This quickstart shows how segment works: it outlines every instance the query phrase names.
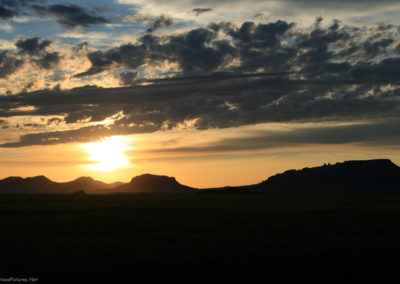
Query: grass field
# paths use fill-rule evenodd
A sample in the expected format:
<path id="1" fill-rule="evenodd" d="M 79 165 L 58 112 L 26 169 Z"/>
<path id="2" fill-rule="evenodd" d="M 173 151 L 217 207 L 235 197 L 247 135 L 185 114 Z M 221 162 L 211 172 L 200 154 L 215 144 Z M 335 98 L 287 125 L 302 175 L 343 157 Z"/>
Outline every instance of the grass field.
<path id="1" fill-rule="evenodd" d="M 363 283 L 400 283 L 399 263 L 400 249 L 400 196 L 346 196 L 231 194 L 199 194 L 177 195 L 150 194 L 146 195 L 88 195 L 84 196 L 48 195 L 0 195 L 0 277 L 37 277 L 40 283 L 77 283 L 78 279 L 95 284 L 98 279 L 107 280 L 111 283 L 146 283 L 158 279 L 162 282 L 207 283 Z"/>

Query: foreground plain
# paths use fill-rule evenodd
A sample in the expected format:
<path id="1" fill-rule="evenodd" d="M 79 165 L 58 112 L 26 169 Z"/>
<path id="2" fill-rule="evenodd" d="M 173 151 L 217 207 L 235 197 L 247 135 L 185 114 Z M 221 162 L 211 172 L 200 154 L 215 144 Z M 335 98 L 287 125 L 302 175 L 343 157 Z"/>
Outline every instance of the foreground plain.
<path id="1" fill-rule="evenodd" d="M 356 283 L 360 281 L 376 283 L 399 283 L 398 260 L 400 253 L 400 196 L 314 195 L 278 195 L 270 194 L 199 193 L 193 194 L 71 195 L 0 195 L 0 277 L 37 277 L 40 283 L 77 283 L 77 279 L 89 283 L 94 283 L 98 280 L 108 280 L 112 283 L 144 283 L 160 280 L 164 282 L 209 283 L 327 283 Z"/>

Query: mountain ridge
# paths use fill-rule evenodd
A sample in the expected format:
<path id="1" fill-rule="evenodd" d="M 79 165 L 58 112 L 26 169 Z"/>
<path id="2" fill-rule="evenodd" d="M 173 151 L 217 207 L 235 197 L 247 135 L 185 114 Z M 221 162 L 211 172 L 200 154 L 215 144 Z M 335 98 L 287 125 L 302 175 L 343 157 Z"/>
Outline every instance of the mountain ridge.
<path id="1" fill-rule="evenodd" d="M 308 168 L 308 167 L 298 170 L 289 170 L 272 176 L 258 184 L 249 186 L 258 191 L 267 192 L 294 193 L 298 192 L 305 193 L 328 193 L 334 191 L 337 193 L 375 193 L 382 191 L 389 193 L 400 192 L 400 168 L 389 159 L 375 159 L 371 160 L 352 160 L 330 164 L 325 164 L 322 166 Z"/>
<path id="2" fill-rule="evenodd" d="M 171 193 L 188 192 L 195 189 L 190 187 L 183 185 L 176 181 L 175 177 L 161 176 L 149 174 L 145 174 L 134 177 L 129 183 L 116 182 L 110 183 L 105 183 L 101 181 L 95 180 L 91 177 L 85 177 L 83 176 L 71 181 L 65 182 L 55 182 L 42 175 L 38 176 L 24 178 L 15 176 L 10 177 L 0 180 L 0 194 L 71 194 L 77 192 L 81 192 L 98 194 L 115 193 L 147 193 L 164 192 Z"/>
<path id="3" fill-rule="evenodd" d="M 298 170 L 292 169 L 273 175 L 257 184 L 243 186 L 223 187 L 211 189 L 199 189 L 180 184 L 175 178 L 163 175 L 144 174 L 133 177 L 129 183 L 114 182 L 110 184 L 95 180 L 91 177 L 81 177 L 68 182 L 55 182 L 42 175 L 24 178 L 13 176 L 0 180 L 0 194 L 27 194 L 31 193 L 46 194 L 70 194 L 76 192 L 80 192 L 100 194 L 113 193 L 179 193 L 202 192 L 263 193 L 365 193 L 369 194 L 382 193 L 400 193 L 400 168 L 389 159 L 374 159 L 372 160 L 352 160 L 308 168 L 308 167 Z"/>
<path id="4" fill-rule="evenodd" d="M 120 186 L 116 188 L 122 192 L 145 192 L 150 193 L 163 192 L 167 193 L 190 192 L 195 189 L 181 184 L 174 178 L 176 177 L 171 177 L 163 175 L 143 174 L 130 179 L 132 180 L 128 183 Z"/>

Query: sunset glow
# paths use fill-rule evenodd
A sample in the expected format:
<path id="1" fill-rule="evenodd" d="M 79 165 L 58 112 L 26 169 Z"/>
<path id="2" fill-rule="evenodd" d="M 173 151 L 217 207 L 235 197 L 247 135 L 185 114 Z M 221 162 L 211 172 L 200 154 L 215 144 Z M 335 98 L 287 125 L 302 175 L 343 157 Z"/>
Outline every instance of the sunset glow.
<path id="1" fill-rule="evenodd" d="M 90 155 L 89 159 L 95 163 L 85 166 L 91 169 L 97 171 L 112 171 L 121 168 L 129 166 L 130 164 L 129 160 L 124 154 L 125 151 L 132 149 L 132 147 L 128 146 L 129 139 L 123 137 L 116 136 L 112 137 L 109 137 L 100 142 L 95 142 L 83 144 L 83 146 Z"/>
<path id="2" fill-rule="evenodd" d="M 188 185 L 201 188 L 253 184 L 285 170 L 353 160 L 386 158 L 400 163 L 400 80 L 400 1 L 320 0 L 299 1 L 289 0 L 266 1 L 254 0 L 199 1 L 123 0 L 108 1 L 72 0 L 0 0 L 0 180 L 14 175 L 26 177 L 42 175 L 60 182 L 87 176 L 106 182 L 129 181 L 135 176 L 148 173 L 173 176 Z"/>

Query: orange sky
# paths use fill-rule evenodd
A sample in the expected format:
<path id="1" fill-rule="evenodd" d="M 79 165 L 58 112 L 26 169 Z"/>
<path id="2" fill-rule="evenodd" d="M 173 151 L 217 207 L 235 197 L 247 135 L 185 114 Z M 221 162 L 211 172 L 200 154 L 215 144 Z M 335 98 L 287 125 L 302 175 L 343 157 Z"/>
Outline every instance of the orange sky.
<path id="1" fill-rule="evenodd" d="M 229 139 L 265 129 L 284 129 L 289 126 L 277 125 L 260 125 L 222 130 L 208 130 L 202 131 L 184 130 L 118 137 L 104 140 L 115 141 L 107 146 L 107 142 L 93 143 L 75 143 L 45 146 L 33 146 L 18 148 L 1 148 L 0 179 L 9 176 L 26 176 L 44 175 L 55 181 L 69 181 L 81 176 L 90 176 L 96 179 L 107 182 L 121 181 L 127 182 L 134 176 L 145 173 L 175 176 L 179 182 L 191 186 L 203 188 L 231 185 L 242 185 L 255 183 L 264 180 L 273 174 L 290 169 L 307 167 L 353 159 L 391 158 L 393 162 L 400 164 L 400 155 L 398 150 L 385 147 L 371 146 L 356 144 L 345 144 L 315 145 L 309 144 L 293 146 L 275 146 L 269 149 L 214 151 L 208 151 L 195 146 L 205 146 L 225 139 Z M 102 159 L 109 163 L 105 169 L 101 167 Z M 120 153 L 126 160 L 121 160 L 116 153 Z M 94 158 L 92 149 L 96 149 Z M 116 168 L 111 167 L 115 163 Z"/>

